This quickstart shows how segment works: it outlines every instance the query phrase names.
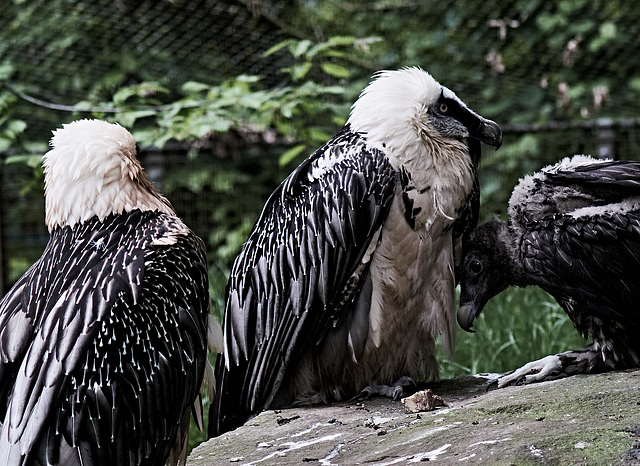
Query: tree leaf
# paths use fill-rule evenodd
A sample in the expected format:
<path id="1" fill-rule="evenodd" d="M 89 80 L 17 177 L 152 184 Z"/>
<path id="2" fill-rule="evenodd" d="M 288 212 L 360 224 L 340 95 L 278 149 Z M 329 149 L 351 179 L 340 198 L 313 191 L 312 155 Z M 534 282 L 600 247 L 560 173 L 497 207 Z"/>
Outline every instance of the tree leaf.
<path id="1" fill-rule="evenodd" d="M 290 50 L 294 58 L 298 58 L 308 51 L 312 44 L 311 40 L 302 40 L 298 42 L 293 42 L 290 46 Z"/>
<path id="2" fill-rule="evenodd" d="M 340 65 L 333 63 L 324 63 L 320 66 L 324 72 L 332 76 L 339 78 L 347 78 L 351 75 L 348 69 Z"/>
<path id="3" fill-rule="evenodd" d="M 283 48 L 288 46 L 295 41 L 292 39 L 287 39 L 271 47 L 261 55 L 264 57 L 267 57 L 275 53 Z"/>
<path id="4" fill-rule="evenodd" d="M 300 154 L 305 150 L 306 146 L 305 144 L 300 144 L 293 147 L 282 154 L 279 159 L 279 166 L 285 166 L 293 160 Z"/>
<path id="5" fill-rule="evenodd" d="M 211 86 L 207 84 L 194 81 L 187 81 L 182 85 L 181 89 L 183 93 L 190 94 L 194 94 L 209 90 Z"/>

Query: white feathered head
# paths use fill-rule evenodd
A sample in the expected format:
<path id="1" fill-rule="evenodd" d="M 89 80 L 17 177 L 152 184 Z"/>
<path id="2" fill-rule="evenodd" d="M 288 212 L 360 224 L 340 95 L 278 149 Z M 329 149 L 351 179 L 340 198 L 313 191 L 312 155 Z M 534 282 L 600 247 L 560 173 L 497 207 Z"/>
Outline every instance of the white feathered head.
<path id="1" fill-rule="evenodd" d="M 378 72 L 353 105 L 348 123 L 354 131 L 365 134 L 369 143 L 386 153 L 394 166 L 408 158 L 429 156 L 433 151 L 455 146 L 460 150 L 465 150 L 462 139 L 472 137 L 493 146 L 499 147 L 502 141 L 502 133 L 499 126 L 494 122 L 484 118 L 471 110 L 456 96 L 454 92 L 438 83 L 428 72 L 416 67 L 411 67 L 398 70 Z"/>
<path id="2" fill-rule="evenodd" d="M 54 130 L 50 144 L 52 148 L 44 157 L 46 223 L 50 231 L 58 227 L 71 226 L 97 216 L 101 219 L 112 213 L 120 214 L 134 209 L 147 210 L 157 210 L 173 214 L 173 210 L 167 200 L 158 192 L 148 180 L 140 163 L 136 157 L 137 149 L 133 136 L 122 126 L 104 121 L 91 119 L 83 119 L 65 125 L 60 129 Z"/>

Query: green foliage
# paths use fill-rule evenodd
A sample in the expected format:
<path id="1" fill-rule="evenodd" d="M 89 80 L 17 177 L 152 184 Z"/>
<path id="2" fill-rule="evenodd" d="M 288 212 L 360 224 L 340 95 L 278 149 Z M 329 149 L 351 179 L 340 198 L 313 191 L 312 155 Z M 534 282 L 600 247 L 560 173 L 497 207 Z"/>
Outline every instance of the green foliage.
<path id="1" fill-rule="evenodd" d="M 289 75 L 294 83 L 305 78 L 315 67 L 319 66 L 322 72 L 333 78 L 349 78 L 353 71 L 345 64 L 356 59 L 352 52 L 358 51 L 363 52 L 369 52 L 371 45 L 381 41 L 380 37 L 370 37 L 361 39 L 351 36 L 334 36 L 325 41 L 315 44 L 309 39 L 300 40 L 288 39 L 268 49 L 263 55 L 267 57 L 286 47 L 295 61 L 292 65 L 281 70 Z M 341 58 L 345 63 L 340 63 Z"/>
<path id="2" fill-rule="evenodd" d="M 20 135 L 25 131 L 27 124 L 24 120 L 20 119 L 11 118 L 11 111 L 17 100 L 16 96 L 7 90 L 0 87 L 0 153 L 7 151 L 13 146 Z M 0 64 L 0 86 L 10 79 L 14 71 L 14 67 L 8 63 Z"/>
<path id="3" fill-rule="evenodd" d="M 11 119 L 4 117 L 5 118 L 0 117 L 0 152 L 9 150 L 12 146 L 19 135 L 25 130 L 27 125 L 25 121 L 16 119 Z M 0 106 L 3 104 L 0 101 Z M 0 100 L 2 97 L 0 94 Z"/>
<path id="4" fill-rule="evenodd" d="M 260 77 L 240 75 L 217 85 L 193 82 L 186 82 L 180 89 L 181 97 L 167 104 L 158 104 L 159 95 L 166 94 L 167 90 L 153 83 L 122 87 L 114 96 L 113 101 L 96 103 L 83 102 L 77 105 L 78 109 L 100 107 L 117 110 L 114 116 L 105 113 L 95 112 L 94 117 L 113 119 L 131 129 L 140 146 L 163 148 L 169 140 L 197 144 L 233 130 L 256 133 L 264 133 L 274 129 L 282 140 L 299 141 L 302 145 L 293 156 L 300 154 L 304 149 L 321 144 L 343 123 L 347 105 L 333 99 L 342 97 L 345 92 L 344 86 L 326 85 L 308 80 L 297 86 L 286 86 L 278 89 L 264 90 L 259 85 Z"/>

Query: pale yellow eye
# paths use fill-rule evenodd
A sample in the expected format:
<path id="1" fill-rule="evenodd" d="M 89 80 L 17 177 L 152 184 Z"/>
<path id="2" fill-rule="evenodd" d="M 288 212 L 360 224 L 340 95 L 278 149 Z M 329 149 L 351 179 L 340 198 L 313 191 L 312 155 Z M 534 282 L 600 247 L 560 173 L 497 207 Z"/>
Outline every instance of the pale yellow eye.
<path id="1" fill-rule="evenodd" d="M 447 113 L 449 109 L 447 104 L 445 103 L 441 103 L 439 107 L 439 111 L 442 113 Z"/>

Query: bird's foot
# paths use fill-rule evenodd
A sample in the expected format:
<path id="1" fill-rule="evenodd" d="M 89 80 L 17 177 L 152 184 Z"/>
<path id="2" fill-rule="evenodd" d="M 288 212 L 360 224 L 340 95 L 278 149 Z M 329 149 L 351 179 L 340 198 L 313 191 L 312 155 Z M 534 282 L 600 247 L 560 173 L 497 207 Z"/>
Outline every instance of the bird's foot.
<path id="1" fill-rule="evenodd" d="M 367 399 L 373 396 L 382 396 L 393 399 L 395 401 L 403 397 L 408 396 L 416 392 L 417 386 L 414 380 L 407 376 L 403 376 L 391 385 L 371 385 L 366 387 L 350 401 L 358 401 Z"/>
<path id="2" fill-rule="evenodd" d="M 581 373 L 590 373 L 614 369 L 616 368 L 615 363 L 604 361 L 600 351 L 594 342 L 579 350 L 566 351 L 566 352 L 548 356 L 539 360 L 531 362 L 514 371 L 505 374 L 498 379 L 498 389 L 508 385 L 522 385 L 532 383 L 557 379 Z"/>
<path id="3" fill-rule="evenodd" d="M 507 373 L 498 379 L 498 389 L 510 385 L 521 385 L 555 379 L 563 377 L 567 375 L 564 371 L 562 361 L 560 355 L 550 355 L 539 360 L 528 363 L 516 370 Z"/>

